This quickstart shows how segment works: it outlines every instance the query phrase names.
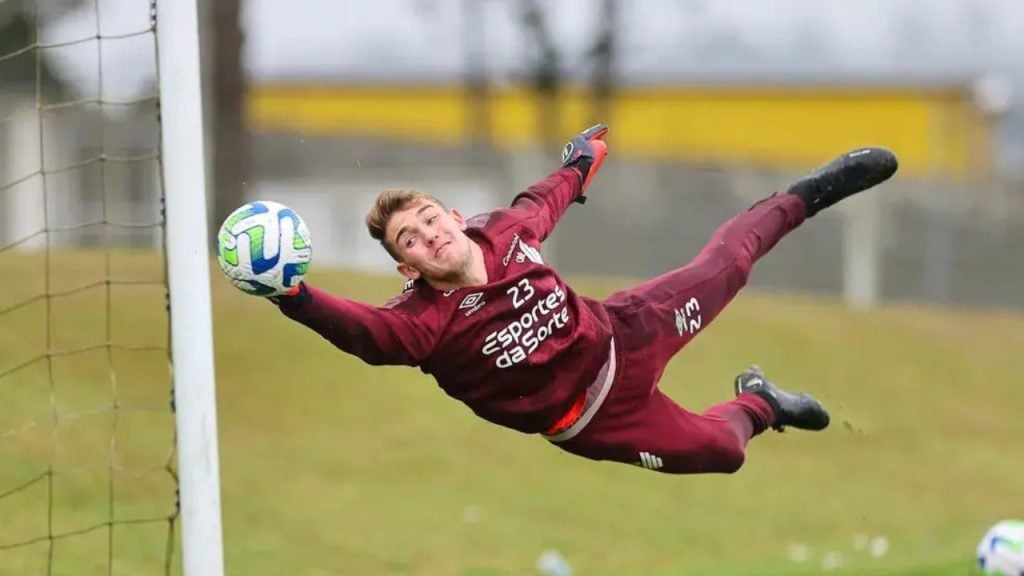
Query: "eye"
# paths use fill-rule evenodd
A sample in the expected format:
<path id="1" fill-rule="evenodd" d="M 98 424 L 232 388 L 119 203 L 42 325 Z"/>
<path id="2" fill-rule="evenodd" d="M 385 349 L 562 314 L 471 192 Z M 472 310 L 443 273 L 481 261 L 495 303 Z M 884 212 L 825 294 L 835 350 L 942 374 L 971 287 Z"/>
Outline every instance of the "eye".
<path id="1" fill-rule="evenodd" d="M 406 239 L 405 244 L 406 248 L 410 248 L 415 244 L 416 238 L 415 236 L 410 236 Z"/>
<path id="2" fill-rule="evenodd" d="M 432 225 L 436 220 L 438 216 L 435 214 L 428 218 L 428 225 Z"/>

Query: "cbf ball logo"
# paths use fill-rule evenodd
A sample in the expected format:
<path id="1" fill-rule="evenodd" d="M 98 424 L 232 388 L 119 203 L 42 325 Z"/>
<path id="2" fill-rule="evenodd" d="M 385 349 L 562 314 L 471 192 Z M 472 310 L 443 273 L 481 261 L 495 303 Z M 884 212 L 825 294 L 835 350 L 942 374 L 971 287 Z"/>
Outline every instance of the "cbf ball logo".
<path id="1" fill-rule="evenodd" d="M 575 148 L 573 142 L 568 142 L 564 147 L 562 153 L 562 163 L 565 164 L 570 158 L 574 154 Z"/>

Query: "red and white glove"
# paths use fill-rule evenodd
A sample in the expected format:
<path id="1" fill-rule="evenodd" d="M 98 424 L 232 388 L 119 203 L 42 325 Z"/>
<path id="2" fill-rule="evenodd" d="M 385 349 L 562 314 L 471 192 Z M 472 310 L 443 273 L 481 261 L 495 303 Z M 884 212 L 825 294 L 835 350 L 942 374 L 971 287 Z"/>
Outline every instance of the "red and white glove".
<path id="1" fill-rule="evenodd" d="M 607 144 L 602 140 L 609 130 L 605 124 L 597 124 L 585 130 L 565 144 L 562 154 L 562 167 L 572 167 L 579 174 L 583 192 L 585 192 L 594 176 L 598 171 L 607 153 Z M 581 204 L 585 202 L 586 198 L 582 193 L 575 201 Z"/>

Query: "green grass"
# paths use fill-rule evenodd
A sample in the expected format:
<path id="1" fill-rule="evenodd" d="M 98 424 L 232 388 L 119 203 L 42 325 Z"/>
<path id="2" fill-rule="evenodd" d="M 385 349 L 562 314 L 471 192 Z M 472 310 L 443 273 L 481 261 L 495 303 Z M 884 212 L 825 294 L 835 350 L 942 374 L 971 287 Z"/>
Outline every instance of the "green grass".
<path id="1" fill-rule="evenodd" d="M 439 391 L 431 379 L 410 368 L 372 368 L 340 352 L 263 301 L 239 293 L 215 272 L 213 283 L 226 564 L 229 572 L 248 576 L 290 574 L 511 576 L 534 574 L 533 562 L 547 548 L 562 552 L 580 576 L 777 575 L 819 574 L 825 552 L 841 553 L 845 563 L 835 574 L 928 576 L 971 574 L 975 543 L 989 524 L 1004 517 L 1024 515 L 1024 400 L 1018 366 L 1024 347 L 1024 314 L 891 306 L 868 314 L 847 310 L 831 300 L 748 291 L 673 361 L 662 387 L 686 406 L 698 410 L 729 397 L 731 377 L 749 363 L 759 363 L 780 385 L 812 391 L 831 409 L 834 425 L 823 433 L 768 434 L 751 442 L 745 467 L 736 475 L 676 477 L 568 456 L 543 441 L 484 423 Z M 174 442 L 167 401 L 167 367 L 159 352 L 100 351 L 55 359 L 51 376 L 44 361 L 0 377 L 0 493 L 46 469 L 56 444 L 58 466 L 80 471 L 54 477 L 55 526 L 72 528 L 109 517 L 111 492 L 115 517 L 161 517 L 174 509 L 170 473 L 160 471 Z M 115 286 L 108 329 L 106 289 L 102 286 L 51 302 L 50 339 L 53 349 L 99 344 L 165 345 L 167 327 L 159 289 Z M 114 574 L 162 573 L 167 520 L 113 528 Z M 46 350 L 46 305 L 40 301 L 0 315 L 0 374 Z M 45 481 L 0 500 L 0 544 L 47 531 L 48 489 Z M 106 574 L 109 533 L 104 529 L 56 543 L 54 574 Z M 43 292 L 43 259 L 0 252 L 0 310 Z M 401 286 L 400 280 L 316 270 L 309 280 L 334 292 L 379 304 Z M 95 255 L 74 254 L 53 260 L 52 291 L 85 284 L 105 274 Z M 0 574 L 46 574 L 48 549 L 46 543 L 0 552 Z M 119 252 L 111 265 L 115 277 L 157 281 L 163 276 L 154 257 Z M 116 429 L 114 459 L 126 467 L 157 470 L 144 478 L 117 478 L 112 492 L 107 466 L 112 428 Z M 880 559 L 854 547 L 858 536 L 888 540 L 888 553 Z M 577 290 L 597 297 L 629 283 L 578 280 Z M 88 412 L 109 404 L 115 391 L 123 405 L 152 407 L 151 411 Z M 787 559 L 787 549 L 798 543 L 810 549 L 811 560 L 798 564 Z M 51 384 L 61 418 L 54 434 Z M 117 381 L 110 382 L 108 361 L 117 367 Z"/>

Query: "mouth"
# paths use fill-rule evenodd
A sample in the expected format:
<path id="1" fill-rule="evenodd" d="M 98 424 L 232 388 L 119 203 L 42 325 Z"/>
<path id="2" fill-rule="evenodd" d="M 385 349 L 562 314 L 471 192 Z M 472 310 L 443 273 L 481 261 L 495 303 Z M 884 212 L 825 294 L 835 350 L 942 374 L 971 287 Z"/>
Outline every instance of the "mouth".
<path id="1" fill-rule="evenodd" d="M 450 241 L 442 244 L 435 252 L 435 258 L 439 258 L 442 253 L 451 243 Z"/>

